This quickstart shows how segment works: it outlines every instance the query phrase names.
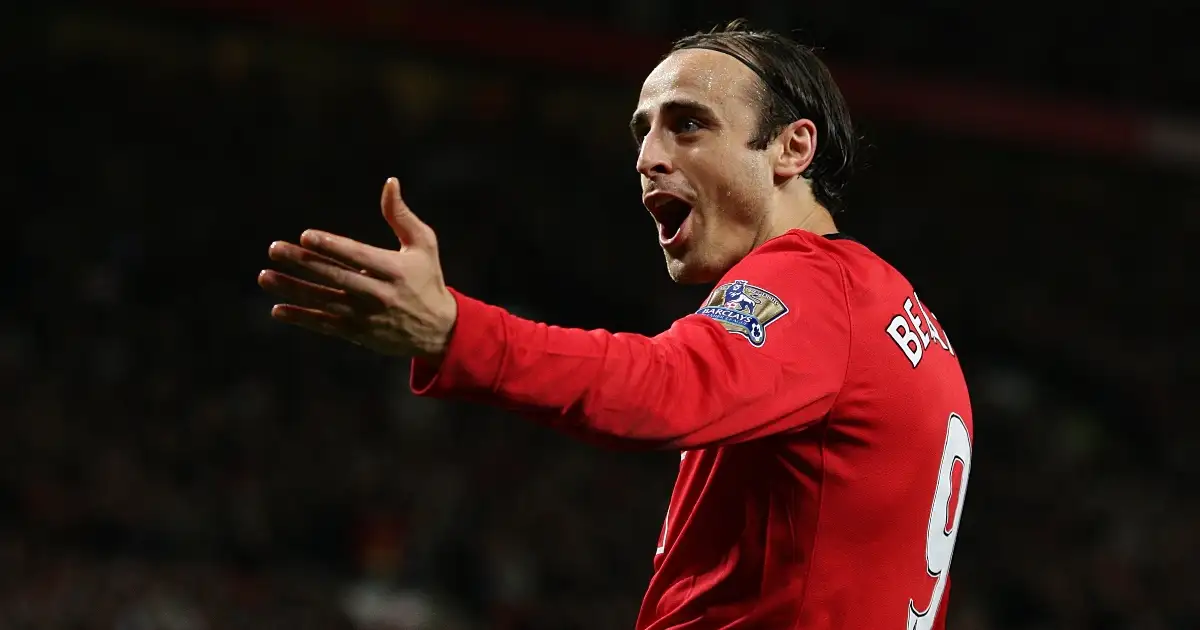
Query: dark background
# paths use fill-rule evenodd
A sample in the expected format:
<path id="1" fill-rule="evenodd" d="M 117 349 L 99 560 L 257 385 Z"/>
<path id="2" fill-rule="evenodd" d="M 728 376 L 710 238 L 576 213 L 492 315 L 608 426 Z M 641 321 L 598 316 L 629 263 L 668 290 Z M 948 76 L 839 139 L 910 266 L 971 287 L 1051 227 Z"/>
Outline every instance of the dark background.
<path id="1" fill-rule="evenodd" d="M 823 46 L 869 147 L 840 225 L 901 269 L 944 323 L 967 372 L 975 406 L 977 458 L 953 567 L 950 630 L 1190 629 L 1200 627 L 1197 479 L 1197 332 L 1190 318 L 1200 184 L 1200 47 L 1179 3 L 1145 2 L 1121 9 L 1048 3 L 831 3 L 638 1 L 465 3 L 183 0 L 157 3 L 46 3 L 2 18 L 4 244 L 0 254 L 0 628 L 154 630 L 269 628 L 517 629 L 630 629 L 644 588 L 677 461 L 675 455 L 598 451 L 490 409 L 417 400 L 406 391 L 407 365 L 272 323 L 255 279 L 270 243 L 315 226 L 386 246 L 394 241 L 376 206 L 384 178 L 397 175 L 413 208 L 439 232 L 448 282 L 471 294 L 557 324 L 654 333 L 694 308 L 703 290 L 671 286 L 639 195 L 626 125 L 641 79 L 677 36 L 741 15 Z"/>

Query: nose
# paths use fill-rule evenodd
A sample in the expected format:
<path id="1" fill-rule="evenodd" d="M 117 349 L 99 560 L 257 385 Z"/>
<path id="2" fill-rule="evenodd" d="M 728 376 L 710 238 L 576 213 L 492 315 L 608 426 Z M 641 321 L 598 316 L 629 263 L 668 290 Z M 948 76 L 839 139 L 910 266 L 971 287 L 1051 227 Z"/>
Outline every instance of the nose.
<path id="1" fill-rule="evenodd" d="M 637 170 L 643 177 L 652 178 L 657 175 L 670 174 L 673 170 L 669 152 L 657 133 L 649 133 L 644 139 L 640 148 L 636 166 Z"/>

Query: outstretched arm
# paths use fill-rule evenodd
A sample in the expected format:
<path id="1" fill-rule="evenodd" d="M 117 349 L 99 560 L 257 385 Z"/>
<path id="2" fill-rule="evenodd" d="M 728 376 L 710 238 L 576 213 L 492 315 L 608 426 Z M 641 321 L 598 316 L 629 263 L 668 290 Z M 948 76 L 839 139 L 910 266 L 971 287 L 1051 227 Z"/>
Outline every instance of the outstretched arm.
<path id="1" fill-rule="evenodd" d="M 526 320 L 458 293 L 458 326 L 439 366 L 415 359 L 412 374 L 412 389 L 419 394 L 462 397 L 515 410 L 538 421 L 589 441 L 615 447 L 688 449 L 742 441 L 793 430 L 824 417 L 841 387 L 848 347 L 848 325 L 842 313 L 819 314 L 811 307 L 796 306 L 800 312 L 788 312 L 782 299 L 747 282 L 749 292 L 757 290 L 761 314 L 775 319 L 743 326 L 736 320 L 741 311 L 723 306 L 723 288 L 713 292 L 716 305 L 677 321 L 669 330 L 655 337 L 556 327 Z M 762 260 L 743 271 L 750 277 L 768 275 L 754 268 L 767 269 L 779 260 Z"/>
<path id="2" fill-rule="evenodd" d="M 842 385 L 849 346 L 849 326 L 839 268 L 822 253 L 794 244 L 767 246 L 737 265 L 738 278 L 716 288 L 708 305 L 656 337 L 555 327 L 527 320 L 445 288 L 433 232 L 415 217 L 400 198 L 398 184 L 389 179 L 382 200 L 383 211 L 403 245 L 399 251 L 383 250 L 323 232 L 306 232 L 299 246 L 278 242 L 271 247 L 271 257 L 313 280 L 265 270 L 259 278 L 264 287 L 290 301 L 273 309 L 274 317 L 323 333 L 335 335 L 386 354 L 415 357 L 411 383 L 417 394 L 464 398 L 511 409 L 580 438 L 611 447 L 686 449 L 742 441 L 798 429 L 825 416 Z"/>

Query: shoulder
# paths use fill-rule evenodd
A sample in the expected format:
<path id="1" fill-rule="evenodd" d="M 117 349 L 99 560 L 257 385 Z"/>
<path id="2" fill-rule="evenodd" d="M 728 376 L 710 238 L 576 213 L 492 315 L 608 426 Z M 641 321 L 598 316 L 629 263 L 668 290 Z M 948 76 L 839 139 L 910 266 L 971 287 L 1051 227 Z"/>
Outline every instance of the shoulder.
<path id="1" fill-rule="evenodd" d="M 822 280 L 836 280 L 839 285 L 843 274 L 841 259 L 845 256 L 837 251 L 850 241 L 835 240 L 825 236 L 799 230 L 793 230 L 766 242 L 751 252 L 728 272 L 721 282 L 725 283 L 736 277 L 750 276 L 768 282 L 785 285 L 818 282 Z"/>
<path id="2" fill-rule="evenodd" d="M 783 292 L 794 291 L 827 296 L 840 295 L 845 296 L 852 291 L 855 285 L 892 280 L 900 275 L 867 247 L 845 234 L 822 235 L 800 230 L 792 230 L 768 241 L 753 251 L 729 271 L 720 282 L 724 284 L 738 278 L 759 280 L 780 288 Z"/>
<path id="3" fill-rule="evenodd" d="M 830 327 L 841 329 L 848 318 L 848 308 L 844 275 L 839 261 L 826 250 L 821 241 L 826 237 L 799 231 L 792 231 L 765 243 L 729 270 L 707 297 L 696 314 L 715 320 L 729 331 L 746 338 L 753 346 L 761 347 L 767 342 L 768 332 L 771 337 L 794 335 L 786 332 L 803 322 L 803 328 L 814 332 Z"/>
<path id="4" fill-rule="evenodd" d="M 822 276 L 836 278 L 848 303 L 854 305 L 870 304 L 876 298 L 893 294 L 911 292 L 912 288 L 907 278 L 892 265 L 861 242 L 846 234 L 821 235 L 795 230 L 770 241 L 742 262 L 766 269 L 787 277 L 799 277 L 811 281 Z"/>

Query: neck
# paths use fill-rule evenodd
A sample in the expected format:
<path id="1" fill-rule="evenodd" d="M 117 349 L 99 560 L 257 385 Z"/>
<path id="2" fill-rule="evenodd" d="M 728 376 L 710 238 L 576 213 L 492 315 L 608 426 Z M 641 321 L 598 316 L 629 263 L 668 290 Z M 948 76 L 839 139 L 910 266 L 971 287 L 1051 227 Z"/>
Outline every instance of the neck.
<path id="1" fill-rule="evenodd" d="M 769 214 L 761 227 L 756 246 L 770 239 L 774 238 L 794 229 L 799 229 L 822 235 L 831 234 L 838 231 L 836 224 L 828 210 L 809 195 L 806 199 L 790 200 Z"/>

